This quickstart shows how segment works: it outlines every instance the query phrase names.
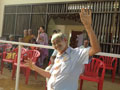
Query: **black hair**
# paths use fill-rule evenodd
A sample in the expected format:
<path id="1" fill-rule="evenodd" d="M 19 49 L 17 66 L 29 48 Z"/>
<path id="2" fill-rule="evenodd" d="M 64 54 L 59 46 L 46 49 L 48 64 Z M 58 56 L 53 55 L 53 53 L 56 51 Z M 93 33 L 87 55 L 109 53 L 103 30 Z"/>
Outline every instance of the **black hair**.
<path id="1" fill-rule="evenodd" d="M 33 43 L 34 41 L 35 43 L 36 44 L 37 44 L 36 39 L 33 38 L 29 41 Z"/>
<path id="2" fill-rule="evenodd" d="M 88 40 L 88 41 L 90 40 L 86 38 L 85 37 L 83 41 Z"/>
<path id="3" fill-rule="evenodd" d="M 45 30 L 45 27 L 43 26 L 39 26 L 42 27 L 43 30 Z"/>
<path id="4" fill-rule="evenodd" d="M 53 33 L 57 33 L 57 30 L 53 30 Z"/>

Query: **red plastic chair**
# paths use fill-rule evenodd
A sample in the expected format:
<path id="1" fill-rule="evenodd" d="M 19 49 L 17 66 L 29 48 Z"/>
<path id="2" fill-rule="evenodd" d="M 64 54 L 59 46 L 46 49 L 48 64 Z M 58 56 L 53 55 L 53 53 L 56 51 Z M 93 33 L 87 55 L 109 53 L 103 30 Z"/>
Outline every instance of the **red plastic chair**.
<path id="1" fill-rule="evenodd" d="M 105 66 L 104 62 L 101 61 L 101 60 L 94 58 L 93 58 L 91 62 L 89 64 L 85 64 L 85 70 L 83 74 L 81 75 L 80 76 L 80 90 L 82 90 L 83 80 L 92 81 L 93 82 L 97 82 L 98 84 L 98 90 L 102 90 L 103 89 L 103 85 L 105 70 Z M 101 72 L 100 68 L 101 69 L 102 66 L 102 71 L 103 72 L 99 73 L 100 70 Z"/>
<path id="2" fill-rule="evenodd" d="M 25 57 L 28 57 L 25 59 L 29 58 L 32 59 L 32 60 L 35 64 L 37 60 L 40 55 L 40 52 L 36 50 L 29 50 L 24 53 Z M 23 61 L 21 61 L 20 66 L 20 68 L 22 68 L 26 70 L 26 74 L 25 77 L 26 75 L 26 79 L 25 83 L 28 84 L 28 81 L 31 69 L 25 66 L 25 62 Z M 13 66 L 12 79 L 16 76 L 15 75 L 17 64 L 17 58 L 16 58 L 14 63 Z M 35 79 L 37 79 L 37 74 L 35 74 Z M 16 57 L 17 57 L 17 56 L 16 55 Z"/>
<path id="3" fill-rule="evenodd" d="M 112 82 L 114 82 L 115 78 L 116 71 L 117 65 L 117 58 L 115 58 L 104 56 L 100 56 L 99 59 L 100 59 L 105 63 L 105 67 L 107 67 L 104 69 L 112 70 Z"/>
<path id="4" fill-rule="evenodd" d="M 12 48 L 12 44 L 2 44 L 1 46 L 0 44 L 0 48 L 2 48 L 3 52 L 8 51 L 6 50 Z M 0 53 L 0 56 L 4 55 L 2 54 L 4 53 Z"/>
<path id="5" fill-rule="evenodd" d="M 12 48 L 12 44 L 4 44 L 2 45 L 3 51 L 3 53 L 0 53 L 0 56 L 2 56 L 1 65 L 1 75 L 3 72 L 4 62 L 13 63 L 11 59 L 11 61 L 9 60 L 5 60 L 6 55 L 7 51 L 7 50 Z"/>
<path id="6" fill-rule="evenodd" d="M 3 57 L 1 63 L 1 75 L 3 72 L 4 62 L 11 63 L 12 63 L 13 66 L 14 60 L 15 59 L 6 59 L 7 53 L 9 53 L 5 51 L 4 53 L 3 51 Z M 25 48 L 22 48 L 21 54 L 23 54 L 27 51 L 26 50 Z M 18 49 L 17 48 L 12 51 L 8 51 L 11 52 L 15 52 L 17 54 L 18 53 Z"/>

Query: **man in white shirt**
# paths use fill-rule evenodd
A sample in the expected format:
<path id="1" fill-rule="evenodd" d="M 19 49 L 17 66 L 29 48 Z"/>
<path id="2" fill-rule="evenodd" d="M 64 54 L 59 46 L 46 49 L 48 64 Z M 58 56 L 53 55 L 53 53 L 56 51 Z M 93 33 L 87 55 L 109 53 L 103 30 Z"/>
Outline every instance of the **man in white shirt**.
<path id="1" fill-rule="evenodd" d="M 53 46 L 57 52 L 58 52 L 54 61 L 54 63 L 50 71 L 46 71 L 38 67 L 33 63 L 32 64 L 32 60 L 26 60 L 26 64 L 33 70 L 37 72 L 41 75 L 47 78 L 49 78 L 47 85 L 47 90 L 77 90 L 78 88 L 78 83 L 79 77 L 82 72 L 84 68 L 84 64 L 87 64 L 89 61 L 89 56 L 93 56 L 95 54 L 100 51 L 100 47 L 91 25 L 92 24 L 91 13 L 92 12 L 87 9 L 82 9 L 80 15 L 81 20 L 85 27 L 89 37 L 91 46 L 90 48 L 80 49 L 74 49 L 68 45 L 68 41 L 64 34 L 60 33 L 54 34 L 52 37 L 51 41 Z"/>
<path id="2" fill-rule="evenodd" d="M 84 44 L 79 47 L 81 48 L 90 48 L 89 44 L 89 40 L 88 39 L 84 39 L 83 43 Z"/>
<path id="3" fill-rule="evenodd" d="M 81 35 L 77 35 L 77 40 L 76 38 L 77 43 L 77 47 L 81 46 L 83 41 L 83 34 L 79 34 Z"/>

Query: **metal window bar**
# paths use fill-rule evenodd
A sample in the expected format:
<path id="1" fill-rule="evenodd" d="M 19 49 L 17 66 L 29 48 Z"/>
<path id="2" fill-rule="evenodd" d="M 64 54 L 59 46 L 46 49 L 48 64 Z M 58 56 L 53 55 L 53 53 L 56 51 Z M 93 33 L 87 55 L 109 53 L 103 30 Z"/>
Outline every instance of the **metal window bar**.
<path id="1" fill-rule="evenodd" d="M 37 29 L 39 25 L 34 25 L 32 21 L 36 22 L 32 19 L 36 18 L 32 16 L 37 15 L 45 15 L 45 18 L 41 18 L 45 20 L 40 20 L 43 21 L 42 24 L 43 25 L 47 27 L 47 22 L 48 24 L 47 20 L 48 21 L 46 17 L 47 17 L 52 14 L 54 15 L 57 14 L 68 14 L 72 16 L 74 16 L 71 14 L 78 13 L 79 13 L 82 7 L 84 8 L 89 7 L 89 4 L 92 10 L 93 16 L 93 27 L 95 31 L 96 35 L 97 33 L 98 39 L 102 35 L 107 38 L 106 39 L 104 43 L 102 42 L 105 40 L 101 41 L 103 45 L 107 47 L 111 46 L 111 50 L 110 52 L 113 52 L 112 48 L 113 48 L 114 43 L 112 42 L 110 42 L 110 38 L 109 36 L 111 35 L 107 34 L 108 35 L 104 36 L 105 32 L 105 31 L 111 33 L 113 31 L 111 27 L 113 27 L 114 24 L 112 23 L 113 21 L 112 17 L 113 19 L 114 14 L 119 13 L 120 13 L 120 1 L 118 0 L 108 0 L 96 1 L 98 0 L 92 1 L 93 0 L 89 1 L 84 1 L 72 2 L 56 3 L 49 3 L 37 4 L 17 5 L 6 5 L 5 7 L 5 11 L 4 15 L 10 15 L 14 14 L 17 16 L 13 18 L 17 18 L 20 14 L 24 15 L 23 14 L 27 15 L 25 14 L 31 14 L 29 20 L 30 18 L 29 23 L 29 28 L 31 27 L 33 30 L 35 26 L 35 32 L 37 32 L 36 26 L 37 26 Z M 36 10 L 40 12 L 34 12 L 32 9 L 31 13 L 23 12 L 25 11 L 20 9 L 21 12 L 20 13 L 16 13 L 19 11 L 16 11 L 19 10 L 17 8 L 22 7 L 20 8 L 25 7 L 25 10 L 29 10 L 28 9 L 29 6 L 35 7 L 33 6 L 39 6 L 36 8 L 41 8 L 38 10 Z M 104 29 L 103 27 L 104 26 L 100 24 L 104 22 L 104 20 L 100 20 L 106 17 L 110 17 L 109 22 L 107 21 L 104 23 L 108 23 L 107 31 L 106 29 L 106 25 Z M 14 30 L 14 34 L 16 34 L 16 25 L 17 21 L 15 19 Z M 117 28 L 117 29 L 114 29 L 118 31 L 118 27 L 119 28 L 117 24 L 118 24 L 119 21 L 117 20 L 114 28 Z M 46 4 L 48 7 L 48 11 L 45 11 L 42 9 L 46 8 Z M 109 52 L 109 50 L 106 48 L 105 52 Z M 3 33 L 3 35 L 8 35 L 10 34 Z M 115 5 L 117 1 L 117 8 Z M 101 33 L 101 31 L 104 31 L 104 33 Z M 104 14 L 108 14 L 107 16 Z M 4 26 L 4 27 L 8 27 L 6 26 L 8 25 Z M 105 5 L 103 4 L 104 2 L 105 4 Z M 99 39 L 101 40 L 101 38 Z M 17 9 L 17 10 L 16 10 L 15 9 Z M 62 16 L 63 18 L 63 15 Z M 118 35 L 119 37 L 119 34 Z M 120 53 L 120 50 L 119 51 Z"/>

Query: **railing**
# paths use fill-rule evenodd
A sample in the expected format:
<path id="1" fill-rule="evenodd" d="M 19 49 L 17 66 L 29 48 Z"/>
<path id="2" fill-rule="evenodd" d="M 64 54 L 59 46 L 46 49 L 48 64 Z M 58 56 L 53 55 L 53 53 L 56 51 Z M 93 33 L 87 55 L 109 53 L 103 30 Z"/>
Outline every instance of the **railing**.
<path id="1" fill-rule="evenodd" d="M 19 50 L 18 48 L 19 52 L 18 50 L 18 60 L 17 67 L 16 80 L 15 90 L 19 90 L 18 86 L 19 88 L 19 80 L 20 66 L 20 61 L 21 53 L 20 55 L 21 51 L 21 46 L 24 46 L 22 45 L 27 46 L 31 46 L 45 48 L 49 49 L 53 49 L 53 47 L 52 46 L 42 45 L 32 44 L 19 42 L 10 41 L 0 40 L 0 43 L 6 43 L 18 45 Z M 120 55 L 118 54 L 106 53 L 100 52 L 95 55 L 109 56 L 112 57 L 120 58 Z"/>
<path id="2" fill-rule="evenodd" d="M 19 78 L 20 68 L 20 64 L 21 50 L 21 46 L 24 46 L 22 45 L 27 46 L 32 46 L 44 48 L 53 49 L 52 46 L 39 45 L 26 43 L 16 42 L 10 41 L 0 40 L 0 43 L 8 43 L 18 45 L 18 60 L 17 67 L 16 80 L 15 90 L 19 90 L 18 86 L 19 88 Z"/>

